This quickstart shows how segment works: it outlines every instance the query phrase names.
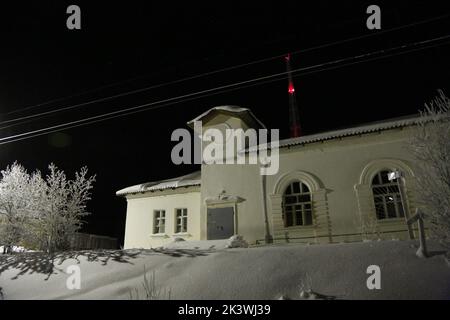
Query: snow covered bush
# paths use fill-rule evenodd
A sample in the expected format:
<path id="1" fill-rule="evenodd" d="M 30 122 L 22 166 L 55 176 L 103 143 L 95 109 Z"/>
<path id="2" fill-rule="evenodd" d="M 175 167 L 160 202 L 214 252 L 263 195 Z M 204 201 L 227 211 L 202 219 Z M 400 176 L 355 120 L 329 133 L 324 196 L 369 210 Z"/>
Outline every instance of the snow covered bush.
<path id="1" fill-rule="evenodd" d="M 76 172 L 74 180 L 68 180 L 64 171 L 58 169 L 54 164 L 50 164 L 49 168 L 50 172 L 46 177 L 46 183 L 40 185 L 45 189 L 38 193 L 42 195 L 41 202 L 33 222 L 33 233 L 40 246 L 44 251 L 51 252 L 58 250 L 68 249 L 70 237 L 81 228 L 83 222 L 82 218 L 90 213 L 86 211 L 87 201 L 91 199 L 90 194 L 90 190 L 92 189 L 95 176 L 87 177 L 88 168 L 83 167 L 80 172 Z"/>
<path id="2" fill-rule="evenodd" d="M 90 193 L 96 176 L 88 177 L 86 167 L 75 173 L 75 179 L 68 180 L 63 170 L 59 170 L 53 163 L 49 167 L 49 174 L 44 178 L 39 171 L 30 174 L 20 165 L 15 163 L 2 172 L 2 178 L 0 182 L 0 243 L 8 248 L 15 244 L 26 244 L 26 247 L 51 252 L 68 248 L 70 237 L 79 230 L 83 222 L 82 218 L 89 214 L 86 210 L 87 201 L 90 200 Z"/>
<path id="3" fill-rule="evenodd" d="M 242 236 L 238 235 L 234 235 L 228 239 L 226 247 L 229 248 L 246 248 L 248 247 L 248 243 L 244 240 Z"/>
<path id="4" fill-rule="evenodd" d="M 417 192 L 419 203 L 422 207 L 430 226 L 432 233 L 449 251 L 450 247 L 450 99 L 444 95 L 443 91 L 439 91 L 439 95 L 430 103 L 425 105 L 425 110 L 421 113 L 423 121 L 419 124 L 415 130 L 410 144 L 410 148 L 416 161 L 417 167 L 416 175 L 417 181 Z"/>

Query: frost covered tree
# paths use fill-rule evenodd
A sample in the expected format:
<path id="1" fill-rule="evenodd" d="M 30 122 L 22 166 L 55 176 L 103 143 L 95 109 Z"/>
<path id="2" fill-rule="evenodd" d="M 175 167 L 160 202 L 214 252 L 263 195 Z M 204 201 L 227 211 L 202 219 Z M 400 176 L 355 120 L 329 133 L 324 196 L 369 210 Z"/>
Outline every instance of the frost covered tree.
<path id="1" fill-rule="evenodd" d="M 41 196 L 39 205 L 36 209 L 32 227 L 35 240 L 41 249 L 50 253 L 59 250 L 68 249 L 71 236 L 80 229 L 83 223 L 82 217 L 90 214 L 87 210 L 87 203 L 91 198 L 91 190 L 95 181 L 95 176 L 87 176 L 88 171 L 87 167 L 83 167 L 80 171 L 75 173 L 75 178 L 72 180 L 67 179 L 66 174 L 52 163 L 49 167 L 49 173 L 46 177 L 45 183 L 40 182 L 35 183 L 44 189 L 36 192 Z"/>
<path id="2" fill-rule="evenodd" d="M 83 222 L 82 218 L 88 214 L 86 206 L 91 197 L 91 191 L 96 176 L 87 176 L 88 170 L 85 166 L 76 174 L 73 180 L 67 179 L 66 174 L 52 163 L 49 167 L 49 174 L 44 178 L 40 172 L 36 171 L 29 175 L 22 165 L 15 163 L 2 172 L 0 183 L 0 245 L 4 245 L 7 250 L 13 245 L 25 243 L 30 246 L 50 253 L 59 250 L 68 249 L 70 238 L 81 227 Z"/>
<path id="3" fill-rule="evenodd" d="M 450 99 L 440 90 L 439 95 L 428 104 L 425 104 L 425 110 L 421 112 L 422 120 L 415 130 L 411 141 L 410 148 L 418 165 L 418 169 L 416 173 L 419 202 L 422 207 L 430 226 L 432 232 L 441 243 L 449 250 L 450 248 Z"/>
<path id="4" fill-rule="evenodd" d="M 0 190 L 0 243 L 4 248 L 4 253 L 8 253 L 11 249 L 13 245 L 17 245 L 22 239 L 26 230 L 25 226 L 32 206 L 32 197 L 30 197 L 32 192 L 30 186 L 31 177 L 22 165 L 15 163 L 1 171 Z"/>

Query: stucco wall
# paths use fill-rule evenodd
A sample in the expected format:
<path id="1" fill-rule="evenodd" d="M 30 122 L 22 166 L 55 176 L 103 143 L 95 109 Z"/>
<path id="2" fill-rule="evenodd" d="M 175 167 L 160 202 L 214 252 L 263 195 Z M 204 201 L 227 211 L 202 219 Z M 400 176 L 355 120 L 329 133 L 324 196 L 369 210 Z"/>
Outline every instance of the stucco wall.
<path id="1" fill-rule="evenodd" d="M 173 236 L 179 236 L 188 240 L 200 240 L 200 194 L 198 186 L 179 190 L 170 190 L 162 192 L 147 193 L 140 195 L 133 195 L 127 196 L 127 212 L 124 248 L 147 248 L 156 247 L 173 240 Z M 175 234 L 176 220 L 176 208 L 188 208 L 188 222 L 186 234 Z M 159 210 L 162 209 L 166 211 L 165 233 L 162 235 L 153 235 L 154 210 Z"/>
<path id="2" fill-rule="evenodd" d="M 410 155 L 405 147 L 410 133 L 410 129 L 395 129 L 385 131 L 306 145 L 280 150 L 280 169 L 277 175 L 267 177 L 267 204 L 271 235 L 277 238 L 320 237 L 316 239 L 297 239 L 297 241 L 314 242 L 346 241 L 361 240 L 361 235 L 351 235 L 361 233 L 366 222 L 375 217 L 374 205 L 369 182 L 378 171 L 400 169 L 406 173 L 406 189 L 411 213 L 415 207 L 413 190 L 414 180 L 413 166 Z M 246 200 L 238 205 L 238 232 L 251 242 L 264 239 L 265 231 L 261 177 L 258 165 L 202 165 L 202 239 L 206 236 L 206 216 L 207 206 L 204 199 L 217 196 L 223 192 L 228 195 L 241 197 Z M 282 195 L 288 184 L 297 179 L 308 185 L 312 193 L 314 209 L 314 226 L 285 228 L 282 219 Z M 406 230 L 404 219 L 377 222 L 372 231 L 391 231 Z M 382 234 L 383 238 L 405 238 L 406 232 L 396 232 L 389 234 Z"/>
<path id="3" fill-rule="evenodd" d="M 212 198 L 218 198 L 220 194 L 231 196 L 237 196 L 243 198 L 243 202 L 236 204 L 237 208 L 237 230 L 234 232 L 245 236 L 246 240 L 252 242 L 264 236 L 264 216 L 262 208 L 262 190 L 261 177 L 259 174 L 259 166 L 255 165 L 202 165 L 202 184 L 201 188 L 202 200 L 201 212 L 202 216 L 201 222 L 202 228 L 202 238 L 206 239 L 207 211 L 207 207 L 206 200 Z M 214 206 L 234 206 L 231 202 L 230 203 L 217 204 Z"/>
<path id="4" fill-rule="evenodd" d="M 287 231 L 293 236 L 302 236 L 309 233 L 301 228 L 283 228 L 280 224 L 277 208 L 280 204 L 276 203 L 289 182 L 295 179 L 297 175 L 305 176 L 306 183 L 312 191 L 317 225 L 316 234 L 325 236 L 331 231 L 330 235 L 360 233 L 362 224 L 368 217 L 375 218 L 375 213 L 370 183 L 373 177 L 378 171 L 400 169 L 406 174 L 406 188 L 410 210 L 414 211 L 414 168 L 411 157 L 406 147 L 410 133 L 410 129 L 394 129 L 360 136 L 356 136 L 281 150 L 280 155 L 280 170 L 277 175 L 268 177 L 268 189 L 271 193 L 269 206 L 272 212 L 271 227 L 277 237 Z M 398 220 L 382 221 L 377 222 L 380 231 L 399 230 L 406 228 L 403 218 Z M 352 240 L 353 236 L 333 238 L 333 241 Z M 385 236 L 397 238 L 405 237 L 401 232 Z"/>

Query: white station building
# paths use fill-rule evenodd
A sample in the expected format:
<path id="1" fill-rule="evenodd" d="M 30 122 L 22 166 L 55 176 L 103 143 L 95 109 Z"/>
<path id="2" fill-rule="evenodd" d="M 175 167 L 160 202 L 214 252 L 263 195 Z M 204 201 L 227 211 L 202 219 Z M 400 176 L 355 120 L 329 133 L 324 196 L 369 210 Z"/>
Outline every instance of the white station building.
<path id="1" fill-rule="evenodd" d="M 279 169 L 277 174 L 264 176 L 260 174 L 261 164 L 201 164 L 201 170 L 184 176 L 161 181 L 149 182 L 125 188 L 115 193 L 128 201 L 124 248 L 151 248 L 173 241 L 176 237 L 191 240 L 225 239 L 238 233 L 251 244 L 260 244 L 266 241 L 281 242 L 327 243 L 351 241 L 360 241 L 368 238 L 399 239 L 408 237 L 405 216 L 414 212 L 416 205 L 414 192 L 415 176 L 414 162 L 407 148 L 413 127 L 420 121 L 419 115 L 351 127 L 346 129 L 282 140 L 279 143 Z M 203 129 L 215 128 L 222 131 L 226 129 L 260 129 L 265 127 L 249 109 L 230 106 L 214 107 L 188 123 L 192 128 L 194 121 L 202 121 Z M 404 178 L 392 181 L 388 180 L 388 172 L 399 170 Z"/>

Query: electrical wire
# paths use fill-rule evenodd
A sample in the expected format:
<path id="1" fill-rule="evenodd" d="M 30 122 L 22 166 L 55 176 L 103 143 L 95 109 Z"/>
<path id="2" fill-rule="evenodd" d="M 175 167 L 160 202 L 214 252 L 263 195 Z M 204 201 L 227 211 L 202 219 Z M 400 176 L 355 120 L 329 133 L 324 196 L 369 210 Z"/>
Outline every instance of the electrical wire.
<path id="1" fill-rule="evenodd" d="M 66 107 L 17 118 L 0 122 L 0 125 L 43 116 L 72 109 L 83 106 L 105 101 L 146 91 L 171 85 L 201 78 L 249 66 L 281 58 L 285 55 L 283 54 L 249 62 L 212 71 L 196 75 L 175 80 L 154 85 L 106 97 L 100 98 Z M 388 29 L 369 34 L 332 42 L 312 47 L 291 52 L 290 54 L 294 55 L 324 48 L 353 41 L 375 36 L 416 26 L 450 17 L 450 14 L 446 14 L 439 16 Z M 18 113 L 36 108 L 56 102 L 62 101 L 83 95 L 87 93 L 96 92 L 99 90 L 115 86 L 135 80 L 135 79 L 144 78 L 145 76 L 136 77 L 108 85 L 102 86 L 97 88 L 61 98 L 57 98 L 52 100 L 6 113 L 2 114 L 3 115 Z"/>
<path id="2" fill-rule="evenodd" d="M 1 138 L 0 139 L 0 145 L 47 134 L 54 132 L 82 126 L 140 112 L 172 105 L 188 101 L 248 87 L 276 81 L 284 80 L 286 77 L 280 78 L 280 76 L 287 76 L 285 72 L 259 78 L 205 90 L 163 100 L 144 104 L 125 109 L 107 113 L 52 126 Z M 446 44 L 450 42 L 441 43 L 432 45 L 431 42 L 444 39 L 450 39 L 449 35 L 433 39 L 417 42 L 413 44 L 405 45 L 399 47 L 391 48 L 352 57 L 336 60 L 318 65 L 291 70 L 293 74 L 301 72 L 303 73 L 294 77 L 334 69 L 365 62 L 377 60 L 421 50 Z M 430 44 L 427 46 L 408 50 L 377 57 L 373 56 L 377 53 L 385 53 L 400 48 L 408 48 L 419 43 L 422 44 Z M 358 61 L 350 62 L 356 58 L 364 58 L 368 59 Z M 324 69 L 316 70 L 311 70 L 318 67 L 325 67 Z M 333 65 L 337 63 L 345 62 L 343 65 Z M 264 80 L 254 84 L 255 80 Z"/>

